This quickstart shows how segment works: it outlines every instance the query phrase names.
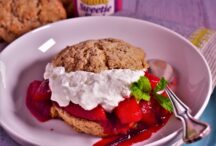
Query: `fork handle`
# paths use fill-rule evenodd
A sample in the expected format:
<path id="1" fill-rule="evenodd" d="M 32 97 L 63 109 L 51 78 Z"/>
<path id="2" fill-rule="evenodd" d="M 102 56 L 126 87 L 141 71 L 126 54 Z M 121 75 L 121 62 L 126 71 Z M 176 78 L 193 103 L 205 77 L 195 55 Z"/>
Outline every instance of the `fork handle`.
<path id="1" fill-rule="evenodd" d="M 186 143 L 191 143 L 201 139 L 210 133 L 210 127 L 209 125 L 194 118 L 193 118 L 189 112 L 187 112 L 179 116 L 179 120 L 180 118 L 183 124 L 183 141 Z"/>
<path id="2" fill-rule="evenodd" d="M 183 125 L 183 141 L 186 143 L 191 143 L 196 141 L 202 138 L 210 133 L 210 127 L 209 125 L 205 123 L 195 119 L 190 113 L 190 111 L 189 107 L 184 104 L 174 93 L 168 86 L 167 88 L 166 86 L 165 91 L 170 99 L 174 109 L 174 113 L 176 117 L 182 121 Z"/>

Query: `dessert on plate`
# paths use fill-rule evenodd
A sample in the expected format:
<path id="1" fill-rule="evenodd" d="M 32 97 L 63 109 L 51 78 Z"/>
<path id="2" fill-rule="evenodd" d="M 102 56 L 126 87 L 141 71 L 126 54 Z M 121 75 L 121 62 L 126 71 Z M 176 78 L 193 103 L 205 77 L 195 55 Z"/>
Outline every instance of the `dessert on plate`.
<path id="1" fill-rule="evenodd" d="M 35 117 L 42 122 L 54 118 L 60 118 L 77 131 L 101 137 L 112 137 L 111 139 L 102 141 L 94 145 L 102 145 L 114 143 L 122 141 L 122 137 L 126 137 L 123 142 L 134 137 L 138 136 L 135 142 L 138 142 L 150 137 L 151 133 L 155 132 L 165 124 L 169 118 L 172 112 L 172 105 L 164 92 L 157 92 L 163 90 L 167 83 L 165 79 L 160 79 L 148 73 L 147 70 L 148 66 L 145 59 L 145 54 L 141 49 L 121 40 L 109 38 L 107 39 L 91 40 L 85 41 L 75 45 L 67 47 L 57 54 L 46 67 L 43 81 L 33 81 L 29 86 L 27 93 L 26 103 L 28 108 Z M 146 135 L 146 130 L 149 133 Z M 129 143 L 134 143 L 130 141 Z"/>

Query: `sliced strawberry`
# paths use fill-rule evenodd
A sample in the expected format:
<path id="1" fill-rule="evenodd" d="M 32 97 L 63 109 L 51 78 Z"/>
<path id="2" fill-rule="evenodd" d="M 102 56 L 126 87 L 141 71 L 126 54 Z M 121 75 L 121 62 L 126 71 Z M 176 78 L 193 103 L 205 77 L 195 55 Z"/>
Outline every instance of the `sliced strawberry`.
<path id="1" fill-rule="evenodd" d="M 28 87 L 27 94 L 28 96 L 33 97 L 36 91 L 42 82 L 42 81 L 35 80 L 31 82 Z"/>
<path id="2" fill-rule="evenodd" d="M 142 114 L 139 106 L 134 98 L 128 98 L 130 99 L 125 99 L 125 100 L 119 103 L 118 107 L 116 107 L 114 111 L 116 115 L 122 124 L 126 124 L 128 123 L 135 122 L 139 121 L 142 117 Z"/>
<path id="3" fill-rule="evenodd" d="M 76 104 L 71 103 L 66 107 L 64 108 L 68 113 L 76 117 L 81 118 L 88 119 L 86 120 L 98 121 L 103 122 L 101 121 L 106 121 L 107 119 L 105 111 L 101 106 L 97 106 L 97 107 L 91 110 L 88 110 L 90 111 L 84 109 L 80 106 Z"/>
<path id="4" fill-rule="evenodd" d="M 28 88 L 26 100 L 26 105 L 29 110 L 34 116 L 35 117 L 40 121 L 43 122 L 48 120 L 51 119 L 50 111 L 52 104 L 52 102 L 48 100 L 44 101 L 39 101 L 34 99 L 36 98 L 33 98 L 38 89 L 43 81 L 34 81 L 31 83 L 30 84 Z"/>
<path id="5" fill-rule="evenodd" d="M 35 89 L 35 92 L 33 96 L 34 100 L 39 101 L 51 100 L 50 99 L 51 95 L 51 91 L 49 87 L 49 83 L 48 80 L 44 80 L 44 82 L 43 80 L 39 86 L 38 87 L 36 91 Z"/>
<path id="6" fill-rule="evenodd" d="M 154 97 L 153 97 L 151 102 L 152 102 L 153 105 L 154 103 L 154 112 L 156 116 L 159 121 L 157 122 L 163 122 L 164 117 L 167 117 L 172 113 L 170 112 L 162 107 L 163 106 L 159 106 L 161 105 L 156 101 Z M 166 93 L 165 92 L 162 94 L 163 96 L 168 98 Z"/>
<path id="7" fill-rule="evenodd" d="M 158 81 L 156 82 L 161 81 L 159 80 L 161 79 L 156 76 L 147 72 L 145 72 L 145 76 L 151 81 Z"/>
<path id="8" fill-rule="evenodd" d="M 104 133 L 109 134 L 107 135 L 111 135 L 126 134 L 129 130 L 130 128 L 134 127 L 135 123 L 132 123 L 122 124 L 117 117 L 116 118 L 115 112 L 110 112 L 112 113 L 108 113 L 106 114 L 108 121 L 104 122 L 101 122 L 101 125 L 104 129 Z"/>
<path id="9" fill-rule="evenodd" d="M 151 84 L 152 89 L 154 89 L 159 81 L 160 81 L 160 78 L 157 77 L 147 72 L 146 71 L 145 75 L 149 80 Z"/>
<path id="10" fill-rule="evenodd" d="M 142 111 L 142 121 L 148 126 L 155 126 L 153 125 L 157 124 L 157 119 L 155 114 L 152 108 L 153 108 L 153 105 L 151 101 L 147 101 L 149 102 L 143 100 L 141 101 L 140 101 L 139 105 Z"/>
<path id="11" fill-rule="evenodd" d="M 120 134 L 126 134 L 129 130 L 130 128 L 134 126 L 134 123 L 130 123 L 132 124 L 116 124 L 114 129 L 113 130 L 115 134 L 115 135 Z"/>

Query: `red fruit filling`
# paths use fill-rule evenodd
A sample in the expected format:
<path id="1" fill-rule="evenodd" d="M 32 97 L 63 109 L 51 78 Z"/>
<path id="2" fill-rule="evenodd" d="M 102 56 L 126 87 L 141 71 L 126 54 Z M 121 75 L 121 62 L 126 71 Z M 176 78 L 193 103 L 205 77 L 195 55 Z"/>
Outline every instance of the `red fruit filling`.
<path id="1" fill-rule="evenodd" d="M 120 102 L 118 106 L 114 109 L 112 113 L 107 113 L 100 105 L 93 109 L 88 111 L 83 109 L 82 107 L 76 104 L 71 103 L 66 107 L 60 107 L 73 116 L 97 122 L 104 128 L 104 132 L 110 135 L 117 135 L 102 140 L 95 144 L 95 146 L 106 145 L 120 145 L 125 146 L 131 145 L 134 143 L 142 141 L 150 137 L 152 133 L 156 132 L 159 129 L 166 123 L 169 118 L 171 114 L 170 112 L 161 107 L 159 103 L 152 97 L 150 101 L 146 101 L 142 100 L 137 102 L 135 98 L 131 97 L 127 97 L 124 101 Z M 49 87 L 48 80 L 42 81 L 34 81 L 29 85 L 27 93 L 26 102 L 27 107 L 30 111 L 38 120 L 43 122 L 51 119 L 50 111 L 52 104 L 58 105 L 58 104 L 50 100 L 51 94 Z M 152 89 L 155 88 L 160 79 L 146 72 L 145 75 L 150 81 Z M 163 96 L 167 96 L 164 93 Z"/>
<path id="2" fill-rule="evenodd" d="M 100 122 L 107 121 L 106 113 L 105 111 L 100 105 L 93 109 L 88 111 L 84 109 L 80 106 L 76 104 L 70 103 L 69 105 L 65 107 L 60 107 L 64 110 L 70 114 L 76 117 L 85 119 L 93 121 L 98 121 Z"/>
<path id="3" fill-rule="evenodd" d="M 126 124 L 134 122 L 139 122 L 142 117 L 142 113 L 140 108 L 137 102 L 134 98 L 128 98 L 130 99 L 125 99 L 125 100 L 119 103 L 118 107 L 116 107 L 114 111 L 117 117 L 120 121 L 122 124 Z"/>
<path id="4" fill-rule="evenodd" d="M 159 81 L 160 81 L 160 78 L 157 77 L 147 72 L 146 71 L 145 75 L 150 81 L 152 89 L 154 89 Z"/>
<path id="5" fill-rule="evenodd" d="M 49 85 L 48 82 L 49 84 L 48 80 L 44 80 L 44 82 L 43 80 L 35 91 L 34 95 L 32 96 L 34 100 L 39 101 L 43 101 L 50 100 L 51 92 L 50 87 L 49 89 Z"/>
<path id="6" fill-rule="evenodd" d="M 29 110 L 39 121 L 43 122 L 48 120 L 51 119 L 50 111 L 52 104 L 52 103 L 50 99 L 51 92 L 48 85 L 48 81 L 44 80 L 45 81 L 33 81 L 29 86 L 27 92 L 26 101 L 26 105 Z"/>
<path id="7" fill-rule="evenodd" d="M 142 117 L 141 121 L 145 124 L 150 127 L 156 125 L 158 123 L 157 118 L 155 114 L 155 112 L 153 108 L 154 108 L 154 105 L 152 101 L 153 100 L 151 97 L 151 101 L 143 101 L 145 100 L 140 101 L 139 105 L 141 109 L 142 113 Z"/>

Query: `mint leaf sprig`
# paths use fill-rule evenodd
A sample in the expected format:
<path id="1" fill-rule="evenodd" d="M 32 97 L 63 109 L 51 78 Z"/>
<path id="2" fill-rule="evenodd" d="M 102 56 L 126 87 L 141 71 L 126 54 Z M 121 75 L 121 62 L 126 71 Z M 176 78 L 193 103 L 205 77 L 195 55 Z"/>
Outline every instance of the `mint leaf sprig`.
<path id="1" fill-rule="evenodd" d="M 164 90 L 168 83 L 167 79 L 166 81 L 164 77 L 162 77 L 155 88 L 154 89 L 154 93 L 158 93 L 156 92 Z"/>
<path id="2" fill-rule="evenodd" d="M 171 102 L 169 98 L 168 97 L 164 97 L 163 95 L 158 94 L 153 96 L 155 97 L 155 98 L 163 108 L 170 112 L 173 112 L 173 107 Z"/>
<path id="3" fill-rule="evenodd" d="M 160 91 L 164 90 L 166 87 L 168 83 L 169 82 L 162 77 L 159 82 L 156 86 L 153 91 L 153 95 L 155 98 L 163 108 L 171 112 L 173 112 L 173 107 L 171 102 L 169 98 L 168 97 L 164 97 L 163 95 L 157 93 Z"/>
<path id="4" fill-rule="evenodd" d="M 151 96 L 149 95 L 153 95 L 153 96 L 162 107 L 167 110 L 171 112 L 173 112 L 173 109 L 172 104 L 169 98 L 164 96 L 160 94 L 158 94 L 158 92 L 164 90 L 168 83 L 168 81 L 167 81 L 162 77 L 154 89 L 151 88 L 151 84 L 148 78 L 144 76 L 143 76 L 136 82 L 132 83 L 130 87 L 131 93 L 135 98 L 135 99 L 139 101 L 141 100 L 150 101 Z"/>
<path id="5" fill-rule="evenodd" d="M 150 93 L 152 89 L 151 90 L 151 85 L 149 79 L 147 77 L 143 76 L 141 76 L 139 80 L 136 82 L 132 83 L 130 88 L 131 92 L 131 93 L 136 99 L 136 100 L 140 101 L 141 100 L 149 101 L 150 99 Z"/>

